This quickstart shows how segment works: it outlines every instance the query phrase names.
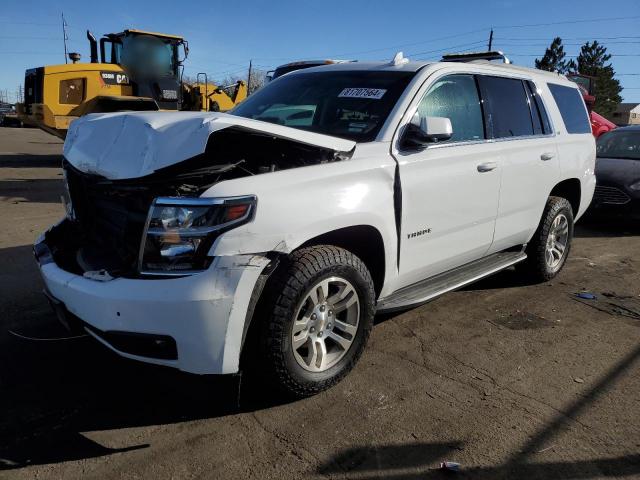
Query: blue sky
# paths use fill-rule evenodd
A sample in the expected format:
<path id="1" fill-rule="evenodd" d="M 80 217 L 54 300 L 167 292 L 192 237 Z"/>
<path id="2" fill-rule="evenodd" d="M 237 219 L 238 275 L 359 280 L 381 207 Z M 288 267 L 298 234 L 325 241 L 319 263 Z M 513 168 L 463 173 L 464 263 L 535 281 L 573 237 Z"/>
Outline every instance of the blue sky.
<path id="1" fill-rule="evenodd" d="M 612 62 L 625 89 L 622 94 L 626 101 L 640 102 L 640 0 L 523 1 L 517 0 L 377 1 L 355 0 L 291 0 L 198 1 L 191 5 L 185 1 L 130 1 L 112 0 L 101 2 L 70 0 L 2 0 L 0 12 L 0 90 L 8 89 L 11 98 L 23 79 L 25 68 L 64 62 L 60 15 L 63 10 L 68 24 L 69 50 L 81 52 L 84 61 L 88 59 L 88 46 L 84 31 L 89 28 L 96 36 L 130 27 L 183 35 L 189 41 L 191 53 L 186 62 L 186 73 L 191 75 L 204 70 L 213 78 L 221 78 L 229 74 L 244 75 L 250 59 L 260 68 L 267 69 L 288 61 L 319 58 L 390 59 L 396 50 L 402 50 L 411 59 L 437 59 L 443 52 L 485 48 L 490 28 L 494 27 L 494 47 L 504 50 L 517 64 L 532 65 L 535 57 L 543 54 L 547 45 L 556 34 L 563 38 L 569 55 L 575 55 L 585 40 L 599 39 L 614 56 Z"/>

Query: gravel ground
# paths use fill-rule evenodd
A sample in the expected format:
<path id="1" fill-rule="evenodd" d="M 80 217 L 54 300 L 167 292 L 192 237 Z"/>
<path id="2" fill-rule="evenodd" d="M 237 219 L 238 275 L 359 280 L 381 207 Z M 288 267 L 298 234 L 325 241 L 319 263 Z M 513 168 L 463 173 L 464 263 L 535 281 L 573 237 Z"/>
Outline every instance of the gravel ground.
<path id="1" fill-rule="evenodd" d="M 411 479 L 445 478 L 438 464 L 445 460 L 461 463 L 460 479 L 640 478 L 640 229 L 639 225 L 589 224 L 577 226 L 572 253 L 562 273 L 550 283 L 530 285 L 511 270 L 402 314 L 378 318 L 368 348 L 355 370 L 337 387 L 313 398 L 288 404 L 274 403 L 263 393 L 243 384 L 237 407 L 238 377 L 201 378 L 121 359 L 88 338 L 32 342 L 15 337 L 10 331 L 40 338 L 65 336 L 41 293 L 42 284 L 31 256 L 31 245 L 40 232 L 62 215 L 60 162 L 61 142 L 37 129 L 0 129 L 0 419 L 0 478 L 215 478 L 296 479 L 300 478 Z M 571 295 L 584 289 L 597 295 L 597 300 L 579 302 Z"/>

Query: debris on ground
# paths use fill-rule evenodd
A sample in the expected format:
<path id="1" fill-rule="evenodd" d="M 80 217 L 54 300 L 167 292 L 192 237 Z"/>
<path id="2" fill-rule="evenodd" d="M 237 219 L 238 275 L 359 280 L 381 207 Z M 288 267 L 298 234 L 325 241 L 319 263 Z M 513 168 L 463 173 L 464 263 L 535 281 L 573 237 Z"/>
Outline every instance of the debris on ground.
<path id="1" fill-rule="evenodd" d="M 573 380 L 577 383 L 581 383 L 580 384 L 584 383 L 584 379 L 583 379 L 579 377 L 575 377 Z"/>
<path id="2" fill-rule="evenodd" d="M 460 471 L 460 463 L 448 461 L 441 462 L 440 469 L 453 472 L 457 472 Z"/>
<path id="3" fill-rule="evenodd" d="M 494 320 L 496 325 L 512 330 L 524 330 L 546 328 L 555 326 L 554 322 L 534 313 L 517 310 L 515 313 L 501 314 L 498 319 Z"/>
<path id="4" fill-rule="evenodd" d="M 597 298 L 594 294 L 587 292 L 580 292 L 576 294 L 575 295 L 579 298 L 589 300 L 597 300 Z"/>
<path id="5" fill-rule="evenodd" d="M 610 292 L 604 292 L 601 296 L 595 295 L 589 292 L 581 292 L 572 294 L 572 298 L 577 301 L 603 312 L 613 315 L 617 315 L 640 320 L 640 303 L 630 296 L 620 295 Z"/>

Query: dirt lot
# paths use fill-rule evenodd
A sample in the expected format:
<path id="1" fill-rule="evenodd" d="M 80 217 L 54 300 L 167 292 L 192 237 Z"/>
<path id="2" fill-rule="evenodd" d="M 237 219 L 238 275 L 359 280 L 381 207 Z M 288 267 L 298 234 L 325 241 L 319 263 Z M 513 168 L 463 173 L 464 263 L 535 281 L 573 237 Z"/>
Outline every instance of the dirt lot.
<path id="1" fill-rule="evenodd" d="M 41 282 L 31 255 L 31 244 L 40 232 L 61 216 L 60 141 L 37 130 L 0 129 L 0 419 L 0 478 L 289 478 L 424 479 L 445 477 L 437 468 L 444 459 L 463 464 L 457 478 L 640 478 L 640 227 L 590 224 L 577 228 L 573 252 L 563 272 L 552 283 L 533 285 L 523 283 L 514 271 L 506 271 L 464 290 L 447 295 L 423 307 L 378 320 L 368 348 L 355 371 L 337 387 L 312 399 L 286 404 L 272 404 L 259 392 L 243 389 L 239 408 L 234 407 L 237 377 L 204 379 L 120 359 L 89 338 L 34 342 L 18 338 L 8 331 L 41 338 L 64 337 L 41 292 Z M 598 295 L 600 299 L 580 304 L 571 295 L 584 289 Z"/>

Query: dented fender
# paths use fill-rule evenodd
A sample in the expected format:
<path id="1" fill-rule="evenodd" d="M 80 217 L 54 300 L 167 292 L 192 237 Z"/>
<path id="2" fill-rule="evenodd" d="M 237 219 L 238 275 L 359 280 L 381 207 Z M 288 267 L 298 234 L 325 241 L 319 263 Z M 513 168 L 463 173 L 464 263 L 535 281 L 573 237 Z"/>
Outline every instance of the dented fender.
<path id="1" fill-rule="evenodd" d="M 394 261 L 397 255 L 397 237 L 393 197 L 394 189 L 395 162 L 388 153 L 388 143 L 373 142 L 368 144 L 359 144 L 349 161 L 315 165 L 261 175 L 244 177 L 218 183 L 207 190 L 202 197 L 221 197 L 243 195 L 257 195 L 257 206 L 254 219 L 250 222 L 227 232 L 216 239 L 210 251 L 211 256 L 240 255 L 261 252 L 277 252 L 287 254 L 316 237 L 343 228 L 361 225 L 374 227 L 380 232 L 385 248 L 387 276 L 397 270 Z"/>

